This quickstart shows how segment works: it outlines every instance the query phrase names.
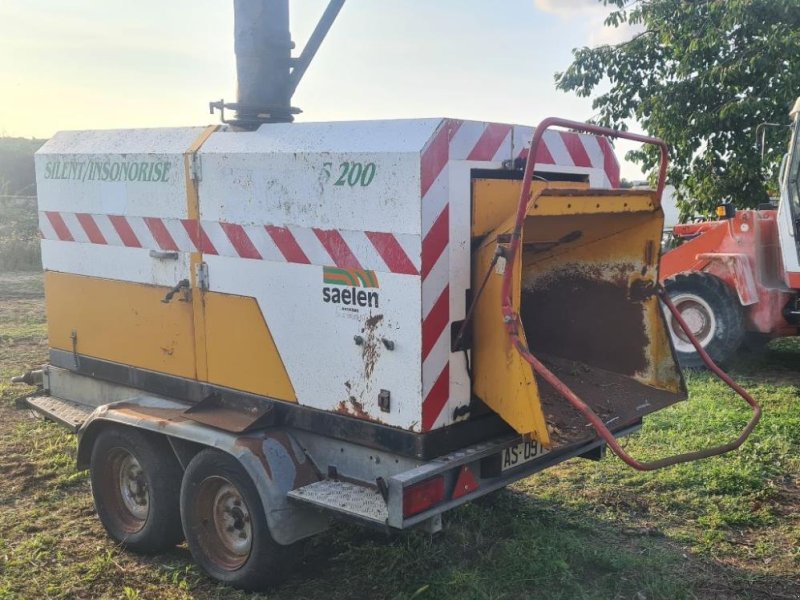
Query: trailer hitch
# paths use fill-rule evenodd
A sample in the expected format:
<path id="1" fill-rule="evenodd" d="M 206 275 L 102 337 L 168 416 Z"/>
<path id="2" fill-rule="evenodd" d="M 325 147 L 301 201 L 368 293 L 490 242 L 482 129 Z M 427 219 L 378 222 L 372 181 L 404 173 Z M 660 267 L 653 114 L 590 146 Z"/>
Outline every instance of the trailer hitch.
<path id="1" fill-rule="evenodd" d="M 549 369 L 532 354 L 520 335 L 521 324 L 520 319 L 512 304 L 512 283 L 513 265 L 522 241 L 522 231 L 529 201 L 534 168 L 538 148 L 544 133 L 552 125 L 602 136 L 628 139 L 660 147 L 661 157 L 656 191 L 659 204 L 666 180 L 668 150 L 665 142 L 657 138 L 556 118 L 547 118 L 536 127 L 527 157 L 515 224 L 506 258 L 508 263 L 503 275 L 501 296 L 503 319 L 508 336 L 523 359 L 530 364 L 534 372 L 549 384 L 574 408 L 585 418 L 598 435 L 621 460 L 636 470 L 648 471 L 722 454 L 740 447 L 749 436 L 759 421 L 762 413 L 761 408 L 748 392 L 736 383 L 721 369 L 716 365 L 695 337 L 662 286 L 655 288 L 660 300 L 672 315 L 700 356 L 706 366 L 748 403 L 753 412 L 749 421 L 736 439 L 728 443 L 699 450 L 675 455 L 650 462 L 642 462 L 629 455 L 603 421 L 589 406 Z"/>

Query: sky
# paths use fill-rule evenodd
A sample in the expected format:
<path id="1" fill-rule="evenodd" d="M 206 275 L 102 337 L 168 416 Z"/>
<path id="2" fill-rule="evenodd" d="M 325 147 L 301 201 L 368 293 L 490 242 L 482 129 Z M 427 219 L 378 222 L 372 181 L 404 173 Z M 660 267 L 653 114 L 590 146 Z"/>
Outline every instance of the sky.
<path id="1" fill-rule="evenodd" d="M 441 116 L 532 125 L 548 115 L 587 121 L 593 114 L 590 100 L 555 90 L 554 73 L 569 66 L 572 48 L 618 41 L 630 33 L 603 27 L 606 11 L 599 0 L 348 0 L 295 94 L 293 104 L 303 110 L 297 121 L 317 121 Z M 208 112 L 209 100 L 235 100 L 235 62 L 233 50 L 233 2 L 227 0 L 0 0 L 0 136 L 48 137 L 58 130 L 196 125 L 217 122 Z M 326 5 L 328 0 L 290 0 L 293 39 L 300 51 Z M 640 178 L 638 167 L 623 165 L 623 177 Z"/>

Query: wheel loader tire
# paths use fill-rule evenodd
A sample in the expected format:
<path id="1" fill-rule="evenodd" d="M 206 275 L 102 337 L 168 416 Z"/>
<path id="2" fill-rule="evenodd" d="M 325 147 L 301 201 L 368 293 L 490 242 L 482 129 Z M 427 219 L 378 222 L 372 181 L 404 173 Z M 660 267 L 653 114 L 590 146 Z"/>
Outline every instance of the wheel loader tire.
<path id="1" fill-rule="evenodd" d="M 718 365 L 725 365 L 741 346 L 745 333 L 743 310 L 736 293 L 720 279 L 708 273 L 694 272 L 679 274 L 665 281 L 665 288 L 670 298 L 678 309 L 703 348 Z M 667 322 L 680 366 L 684 368 L 705 368 L 704 362 L 672 315 L 665 311 Z"/>
<path id="2" fill-rule="evenodd" d="M 112 538 L 130 550 L 148 554 L 159 553 L 177 545 L 183 538 L 179 512 L 179 495 L 182 470 L 167 440 L 159 435 L 124 427 L 110 427 L 100 432 L 93 445 L 90 462 L 90 478 L 95 507 L 102 524 Z"/>
<path id="3" fill-rule="evenodd" d="M 283 546 L 275 542 L 269 530 L 264 509 L 255 485 L 240 463 L 232 456 L 214 449 L 206 449 L 197 454 L 188 465 L 181 488 L 181 517 L 189 548 L 196 562 L 210 577 L 222 583 L 248 591 L 262 591 L 279 582 L 285 575 L 297 551 L 297 545 Z"/>

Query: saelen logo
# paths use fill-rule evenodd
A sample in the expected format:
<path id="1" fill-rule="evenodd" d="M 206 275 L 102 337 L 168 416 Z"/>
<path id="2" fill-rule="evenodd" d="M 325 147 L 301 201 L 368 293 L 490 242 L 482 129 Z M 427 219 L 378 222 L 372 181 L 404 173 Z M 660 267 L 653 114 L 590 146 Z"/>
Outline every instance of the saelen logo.
<path id="1" fill-rule="evenodd" d="M 322 287 L 322 295 L 324 303 L 338 304 L 346 307 L 379 308 L 379 294 L 377 290 L 379 286 L 377 275 L 374 271 L 331 267 L 323 267 L 323 284 L 329 284 Z M 369 291 L 357 288 L 374 288 Z"/>

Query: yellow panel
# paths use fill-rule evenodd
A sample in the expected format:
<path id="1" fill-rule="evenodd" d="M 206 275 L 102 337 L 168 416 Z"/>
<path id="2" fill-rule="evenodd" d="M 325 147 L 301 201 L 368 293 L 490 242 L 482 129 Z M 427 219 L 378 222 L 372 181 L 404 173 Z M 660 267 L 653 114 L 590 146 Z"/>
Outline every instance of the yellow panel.
<path id="1" fill-rule="evenodd" d="M 647 212 L 652 212 L 657 203 L 654 192 L 643 190 L 602 190 L 583 193 L 571 190 L 555 190 L 551 188 L 538 197 L 528 211 L 528 215 L 560 215 Z"/>
<path id="2" fill-rule="evenodd" d="M 552 182 L 534 181 L 531 187 L 531 197 L 537 197 L 536 201 L 529 209 L 529 215 L 550 215 L 650 212 L 657 207 L 658 202 L 654 192 L 650 190 L 589 190 L 588 184 L 579 182 Z M 478 237 L 484 235 L 495 229 L 515 213 L 519 199 L 521 180 L 511 180 L 475 179 L 472 183 L 472 237 Z"/>
<path id="3" fill-rule="evenodd" d="M 503 323 L 501 304 L 502 275 L 494 270 L 479 300 L 474 314 L 472 359 L 473 363 L 473 392 L 520 434 L 531 436 L 544 445 L 549 446 L 550 440 L 539 398 L 538 389 L 530 365 L 522 359 L 519 353 L 511 344 Z M 495 243 L 486 243 L 476 252 L 473 267 L 473 289 L 477 289 L 490 266 L 495 249 Z M 514 295 L 512 299 L 515 311 L 519 312 L 521 262 L 518 258 L 515 262 L 514 275 Z M 521 339 L 525 341 L 524 331 L 520 331 Z"/>
<path id="4" fill-rule="evenodd" d="M 674 362 L 669 337 L 655 292 L 663 214 L 648 191 L 549 190 L 533 197 L 524 225 L 521 255 L 514 263 L 512 302 L 522 321 L 521 340 L 528 333 L 533 351 L 562 370 L 560 377 L 581 388 L 581 395 L 601 416 L 624 423 L 684 398 L 684 383 Z M 519 433 L 537 438 L 543 445 L 562 443 L 573 429 L 578 436 L 586 425 L 580 421 L 573 423 L 564 414 L 564 401 L 545 386 L 545 402 L 530 367 L 511 345 L 502 320 L 501 297 L 502 275 L 494 272 L 478 301 L 473 322 L 473 392 Z M 477 290 L 488 269 L 499 240 L 507 248 L 515 217 L 510 216 L 486 237 L 473 259 L 472 290 Z"/>
<path id="5" fill-rule="evenodd" d="M 516 213 L 520 194 L 521 180 L 473 179 L 472 184 L 472 236 L 477 237 L 487 234 Z M 537 195 L 546 187 L 553 190 L 558 189 L 583 190 L 588 189 L 588 183 L 574 182 L 550 182 L 534 181 L 531 187 L 531 195 Z"/>
<path id="6" fill-rule="evenodd" d="M 209 292 L 204 294 L 205 316 L 206 357 L 209 383 L 288 401 L 296 402 L 296 395 L 270 331 L 254 298 Z"/>
<path id="7" fill-rule="evenodd" d="M 199 379 L 206 380 L 208 375 L 207 368 L 205 330 L 205 314 L 203 310 L 203 296 L 197 282 L 197 271 L 202 262 L 202 254 L 194 251 L 190 256 L 190 276 L 193 293 L 192 297 L 195 340 L 196 372 Z M 219 129 L 219 125 L 210 125 L 196 138 L 184 154 L 184 175 L 187 205 L 187 218 L 196 221 L 198 228 L 200 218 L 199 195 L 197 180 L 193 178 L 191 166 L 192 158 L 213 133 Z"/>
<path id="8" fill-rule="evenodd" d="M 169 288 L 54 272 L 45 272 L 46 307 L 50 344 L 51 348 L 73 352 L 72 331 L 76 333 L 76 349 L 79 354 L 187 378 L 196 377 L 191 303 L 179 301 L 178 297 L 168 304 L 161 301 Z"/>
<path id="9" fill-rule="evenodd" d="M 194 338 L 196 362 L 196 374 L 198 379 L 207 381 L 208 375 L 206 331 L 206 324 L 205 320 L 206 314 L 204 309 L 205 293 L 198 284 L 198 269 L 202 264 L 202 254 L 195 252 L 189 255 L 190 264 L 193 316 L 193 325 L 195 334 Z"/>

